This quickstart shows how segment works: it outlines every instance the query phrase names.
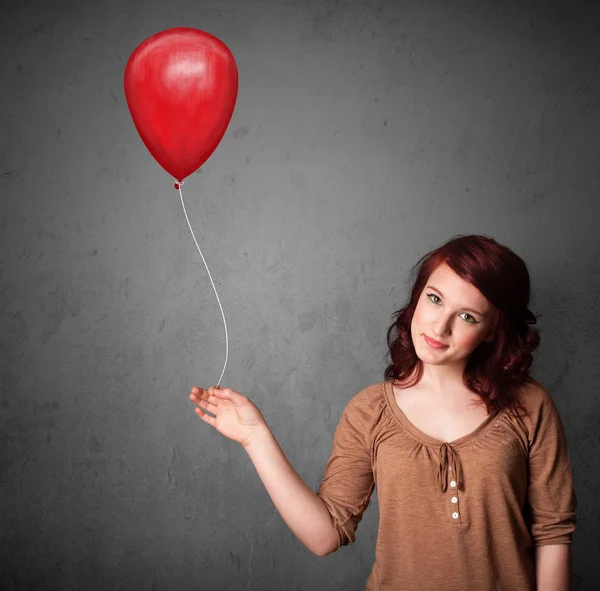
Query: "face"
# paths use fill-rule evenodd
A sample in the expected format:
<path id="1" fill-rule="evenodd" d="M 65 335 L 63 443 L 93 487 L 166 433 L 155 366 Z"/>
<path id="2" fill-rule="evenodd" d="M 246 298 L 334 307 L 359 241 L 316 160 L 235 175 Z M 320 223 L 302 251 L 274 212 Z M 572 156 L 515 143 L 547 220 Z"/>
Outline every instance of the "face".
<path id="1" fill-rule="evenodd" d="M 470 354 L 482 341 L 491 340 L 490 333 L 492 321 L 492 307 L 484 296 L 471 284 L 463 280 L 446 264 L 442 264 L 431 274 L 420 297 L 414 313 L 411 325 L 412 340 L 418 357 L 425 363 L 436 365 L 465 365 Z"/>

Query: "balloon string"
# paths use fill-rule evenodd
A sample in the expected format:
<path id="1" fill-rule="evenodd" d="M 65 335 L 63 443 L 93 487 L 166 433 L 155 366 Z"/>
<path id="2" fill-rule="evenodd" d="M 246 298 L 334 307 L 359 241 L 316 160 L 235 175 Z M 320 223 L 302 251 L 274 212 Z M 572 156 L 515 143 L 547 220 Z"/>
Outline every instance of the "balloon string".
<path id="1" fill-rule="evenodd" d="M 175 184 L 175 188 L 179 190 L 179 192 L 183 209 L 189 228 L 195 243 L 204 263 L 219 305 L 223 319 L 225 329 L 226 349 L 225 363 L 221 375 L 216 387 L 220 386 L 221 380 L 224 374 L 228 358 L 228 334 L 226 321 L 222 306 L 214 283 L 212 277 L 201 250 L 199 246 L 189 220 L 186 210 L 181 189 L 181 185 L 183 185 L 183 181 L 179 181 Z"/>

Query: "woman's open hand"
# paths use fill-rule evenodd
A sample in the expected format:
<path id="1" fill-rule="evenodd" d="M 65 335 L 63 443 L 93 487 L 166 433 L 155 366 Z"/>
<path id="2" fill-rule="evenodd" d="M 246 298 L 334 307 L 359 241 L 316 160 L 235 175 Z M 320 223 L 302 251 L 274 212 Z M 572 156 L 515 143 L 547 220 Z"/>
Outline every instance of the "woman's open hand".
<path id="1" fill-rule="evenodd" d="M 199 406 L 195 410 L 196 414 L 206 422 L 215 428 L 218 432 L 232 440 L 237 442 L 246 447 L 257 433 L 266 427 L 268 429 L 265 419 L 259 409 L 245 396 L 229 388 L 212 386 L 207 390 L 197 387 L 191 389 L 190 399 Z M 211 413 L 214 417 L 204 411 Z"/>

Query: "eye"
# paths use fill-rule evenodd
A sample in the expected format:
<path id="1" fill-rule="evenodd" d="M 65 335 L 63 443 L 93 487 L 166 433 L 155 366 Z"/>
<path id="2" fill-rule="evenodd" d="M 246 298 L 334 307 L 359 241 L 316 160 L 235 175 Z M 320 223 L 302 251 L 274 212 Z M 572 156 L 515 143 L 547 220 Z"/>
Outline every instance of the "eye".
<path id="1" fill-rule="evenodd" d="M 437 304 L 441 302 L 441 299 L 436 294 L 430 293 L 426 295 L 432 303 Z M 434 298 L 439 301 L 434 301 L 433 297 Z"/>
<path id="2" fill-rule="evenodd" d="M 463 316 L 467 316 L 471 319 L 470 320 L 462 319 L 468 324 L 479 324 L 479 322 L 469 314 L 465 313 L 460 315 Z M 427 296 L 432 304 L 436 304 L 437 306 L 437 302 L 435 302 L 430 298 L 437 298 L 441 303 L 440 297 L 434 293 L 428 293 Z"/>
<path id="3" fill-rule="evenodd" d="M 464 313 L 460 315 L 463 320 L 465 320 L 467 323 L 474 324 L 478 323 L 478 321 L 476 321 L 474 317 L 467 313 Z M 467 318 L 463 318 L 464 317 L 468 317 L 468 320 Z"/>

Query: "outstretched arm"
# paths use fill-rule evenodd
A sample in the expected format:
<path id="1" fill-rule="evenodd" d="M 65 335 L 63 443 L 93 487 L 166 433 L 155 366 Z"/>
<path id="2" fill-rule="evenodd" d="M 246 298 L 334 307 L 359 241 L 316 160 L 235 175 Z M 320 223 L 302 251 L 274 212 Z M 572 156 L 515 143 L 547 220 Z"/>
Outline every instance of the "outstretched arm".
<path id="1" fill-rule="evenodd" d="M 334 551 L 337 547 L 337 534 L 325 504 L 304 482 L 293 468 L 270 430 L 264 428 L 245 448 L 273 502 L 286 524 L 297 537 L 310 551 L 319 556 L 324 556 Z"/>

